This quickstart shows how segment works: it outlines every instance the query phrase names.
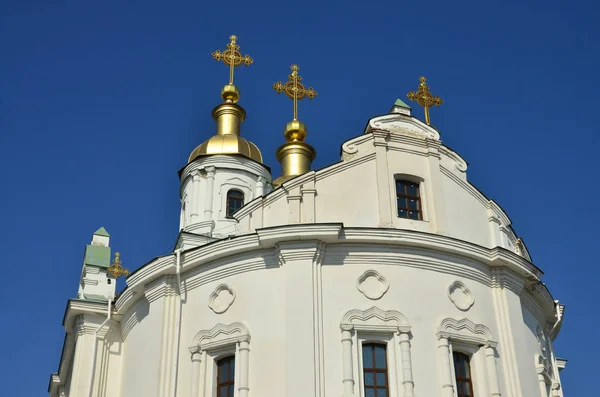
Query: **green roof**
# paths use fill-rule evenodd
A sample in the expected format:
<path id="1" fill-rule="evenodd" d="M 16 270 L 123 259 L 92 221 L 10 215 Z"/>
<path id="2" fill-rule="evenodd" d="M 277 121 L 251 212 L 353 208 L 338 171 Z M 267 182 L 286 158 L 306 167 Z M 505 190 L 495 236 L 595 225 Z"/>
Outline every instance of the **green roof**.
<path id="1" fill-rule="evenodd" d="M 104 227 L 100 227 L 95 233 L 94 231 L 94 235 L 109 237 L 111 237 L 110 236 Z"/>
<path id="2" fill-rule="evenodd" d="M 411 109 L 408 105 L 398 98 L 395 102 L 394 105 L 394 106 L 403 107 L 409 109 Z"/>
<path id="3" fill-rule="evenodd" d="M 107 268 L 110 266 L 111 252 L 110 247 L 87 245 L 85 251 L 84 264 L 89 265 Z"/>

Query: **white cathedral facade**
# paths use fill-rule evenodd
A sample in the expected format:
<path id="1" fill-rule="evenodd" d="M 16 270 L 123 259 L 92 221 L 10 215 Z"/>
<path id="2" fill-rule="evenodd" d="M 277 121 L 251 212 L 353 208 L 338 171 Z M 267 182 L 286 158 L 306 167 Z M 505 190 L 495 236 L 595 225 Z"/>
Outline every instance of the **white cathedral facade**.
<path id="1" fill-rule="evenodd" d="M 388 114 L 370 119 L 364 132 L 341 145 L 341 160 L 317 171 L 309 169 L 315 150 L 305 142 L 306 127 L 296 119 L 285 128 L 287 141 L 276 153 L 284 173 L 274 182 L 257 146 L 239 136 L 245 112 L 237 103 L 239 90 L 232 83 L 223 88 L 223 102 L 213 110 L 218 132 L 195 149 L 180 174 L 181 217 L 179 239 L 174 252 L 146 263 L 126 278 L 126 288 L 116 296 L 111 264 L 110 235 L 100 228 L 86 248 L 79 293 L 68 302 L 63 323 L 66 335 L 58 371 L 50 376 L 49 397 L 517 397 L 563 397 L 559 373 L 567 362 L 556 357 L 552 344 L 561 329 L 564 309 L 541 281 L 542 271 L 532 263 L 526 247 L 514 232 L 508 214 L 466 180 L 467 163 L 460 155 L 442 144 L 437 130 L 411 115 L 411 109 L 399 99 Z"/>

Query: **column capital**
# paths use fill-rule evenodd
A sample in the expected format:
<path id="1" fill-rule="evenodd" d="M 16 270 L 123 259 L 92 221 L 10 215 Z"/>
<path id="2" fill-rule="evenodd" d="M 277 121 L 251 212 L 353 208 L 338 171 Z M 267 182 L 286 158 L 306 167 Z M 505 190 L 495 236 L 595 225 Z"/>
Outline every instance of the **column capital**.
<path id="1" fill-rule="evenodd" d="M 201 361 L 201 355 L 202 351 L 199 346 L 193 346 L 187 349 L 190 352 L 191 356 L 191 361 L 193 362 L 197 361 L 197 362 Z"/>
<path id="2" fill-rule="evenodd" d="M 216 167 L 212 166 L 207 166 L 209 167 L 205 167 L 205 171 L 206 171 L 208 179 L 209 178 L 214 178 L 216 171 Z"/>

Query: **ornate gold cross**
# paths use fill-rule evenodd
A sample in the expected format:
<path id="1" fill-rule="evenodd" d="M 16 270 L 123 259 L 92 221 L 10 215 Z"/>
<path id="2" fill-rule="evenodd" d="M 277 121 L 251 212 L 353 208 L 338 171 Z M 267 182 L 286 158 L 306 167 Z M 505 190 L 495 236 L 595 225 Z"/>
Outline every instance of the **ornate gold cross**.
<path id="1" fill-rule="evenodd" d="M 124 275 L 126 276 L 130 274 L 129 270 L 122 267 L 120 258 L 120 254 L 121 253 L 117 252 L 115 254 L 115 258 L 113 262 L 108 269 L 108 271 L 114 278 L 118 278 Z"/>
<path id="2" fill-rule="evenodd" d="M 243 55 L 239 52 L 240 46 L 236 44 L 237 38 L 235 35 L 230 35 L 230 44 L 227 44 L 227 49 L 222 52 L 219 50 L 217 50 L 212 53 L 212 57 L 218 62 L 218 61 L 222 60 L 224 64 L 230 66 L 230 71 L 229 84 L 233 84 L 234 68 L 244 63 L 245 66 L 249 66 L 253 63 L 253 59 L 248 55 Z"/>
<path id="3" fill-rule="evenodd" d="M 292 73 L 288 76 L 288 80 L 284 84 L 280 81 L 276 82 L 273 87 L 277 93 L 284 92 L 286 96 L 287 96 L 293 100 L 293 119 L 297 121 L 298 115 L 298 101 L 307 97 L 311 100 L 319 94 L 310 86 L 307 90 L 304 84 L 301 83 L 302 79 L 298 74 L 299 66 L 295 64 L 291 66 Z"/>
<path id="4" fill-rule="evenodd" d="M 426 123 L 430 126 L 430 121 L 429 108 L 432 106 L 440 106 L 444 101 L 438 96 L 433 96 L 429 90 L 431 88 L 426 85 L 426 79 L 423 75 L 420 79 L 420 84 L 417 92 L 412 91 L 407 94 L 407 97 L 412 101 L 416 101 L 420 105 L 424 107 Z"/>

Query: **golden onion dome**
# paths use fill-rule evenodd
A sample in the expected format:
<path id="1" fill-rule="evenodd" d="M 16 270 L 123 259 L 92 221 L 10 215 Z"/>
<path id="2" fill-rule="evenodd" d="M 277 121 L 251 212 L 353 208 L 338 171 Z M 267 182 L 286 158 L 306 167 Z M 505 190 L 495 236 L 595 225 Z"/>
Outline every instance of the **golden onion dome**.
<path id="1" fill-rule="evenodd" d="M 192 152 L 189 158 L 188 163 L 203 155 L 228 154 L 238 154 L 249 158 L 262 164 L 263 161 L 261 152 L 255 144 L 235 134 L 226 134 L 224 135 L 215 135 L 195 148 Z"/>
<path id="2" fill-rule="evenodd" d="M 253 160 L 262 164 L 263 161 L 261 152 L 255 144 L 245 139 L 240 136 L 240 127 L 246 116 L 246 112 L 242 107 L 235 103 L 239 98 L 239 90 L 234 85 L 230 84 L 224 87 L 222 91 L 222 97 L 226 103 L 219 104 L 213 109 L 212 116 L 216 123 L 217 130 L 215 135 L 195 148 L 189 156 L 188 163 L 193 161 L 200 156 L 221 154 L 226 155 L 241 155 Z"/>

